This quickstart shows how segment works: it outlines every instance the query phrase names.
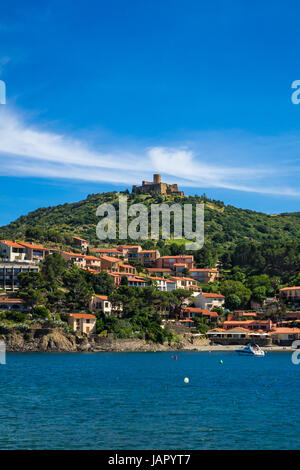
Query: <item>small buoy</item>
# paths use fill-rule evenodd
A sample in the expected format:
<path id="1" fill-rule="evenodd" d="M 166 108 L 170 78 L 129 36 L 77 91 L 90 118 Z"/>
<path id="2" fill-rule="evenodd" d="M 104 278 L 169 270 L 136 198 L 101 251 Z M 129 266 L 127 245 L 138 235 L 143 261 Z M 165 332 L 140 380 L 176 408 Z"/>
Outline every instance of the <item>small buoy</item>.
<path id="1" fill-rule="evenodd" d="M 177 356 L 175 355 L 174 359 L 177 360 Z"/>
<path id="2" fill-rule="evenodd" d="M 189 378 L 185 377 L 184 380 L 185 383 L 189 383 Z"/>
<path id="3" fill-rule="evenodd" d="M 220 360 L 220 364 L 223 364 L 223 360 Z"/>

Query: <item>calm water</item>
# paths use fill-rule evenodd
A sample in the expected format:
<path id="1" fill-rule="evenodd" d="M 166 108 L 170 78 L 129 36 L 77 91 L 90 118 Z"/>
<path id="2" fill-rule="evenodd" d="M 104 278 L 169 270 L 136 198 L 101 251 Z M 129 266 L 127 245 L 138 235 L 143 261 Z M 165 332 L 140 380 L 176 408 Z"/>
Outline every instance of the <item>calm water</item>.
<path id="1" fill-rule="evenodd" d="M 178 353 L 178 361 L 173 360 L 171 353 L 8 354 L 6 365 L 0 365 L 1 404 L 0 411 L 0 449 L 227 449 L 300 449 L 300 366 L 292 365 L 290 353 L 269 353 L 263 358 L 240 357 L 232 353 L 192 353 Z M 190 377 L 190 384 L 183 383 L 184 377 Z"/>

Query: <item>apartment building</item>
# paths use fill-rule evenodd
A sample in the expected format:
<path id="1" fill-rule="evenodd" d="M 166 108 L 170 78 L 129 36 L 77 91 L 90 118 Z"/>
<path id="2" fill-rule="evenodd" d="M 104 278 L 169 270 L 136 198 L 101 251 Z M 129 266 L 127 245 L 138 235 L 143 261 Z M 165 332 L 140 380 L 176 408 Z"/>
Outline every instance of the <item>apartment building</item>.
<path id="1" fill-rule="evenodd" d="M 33 262 L 24 261 L 24 262 L 15 261 L 9 262 L 11 261 L 0 261 L 0 289 L 11 291 L 16 291 L 19 287 L 18 275 L 23 272 L 38 272 L 39 270 L 37 263 Z"/>
<path id="2" fill-rule="evenodd" d="M 189 275 L 193 278 L 199 283 L 208 284 L 208 283 L 217 281 L 220 278 L 218 269 L 214 268 L 211 269 L 207 268 L 200 269 L 196 268 L 192 268 L 194 269 L 189 270 Z"/>
<path id="3" fill-rule="evenodd" d="M 175 264 L 184 264 L 190 271 L 194 266 L 193 267 L 194 262 L 194 258 L 193 255 L 179 255 L 177 256 L 163 256 L 156 259 L 155 264 L 156 265 L 152 267 L 161 268 L 165 268 L 175 270 L 174 265 Z"/>

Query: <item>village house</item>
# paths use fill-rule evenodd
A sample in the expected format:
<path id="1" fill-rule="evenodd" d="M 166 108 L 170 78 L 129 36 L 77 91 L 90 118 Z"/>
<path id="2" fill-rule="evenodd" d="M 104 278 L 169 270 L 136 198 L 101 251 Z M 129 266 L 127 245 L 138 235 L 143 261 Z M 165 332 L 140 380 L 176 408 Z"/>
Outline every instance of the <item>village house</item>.
<path id="1" fill-rule="evenodd" d="M 94 315 L 85 313 L 73 313 L 68 315 L 68 322 L 74 331 L 81 334 L 85 334 L 88 335 L 95 332 L 96 326 L 96 318 Z"/>
<path id="2" fill-rule="evenodd" d="M 228 329 L 220 328 L 216 328 L 209 330 L 206 334 L 209 339 L 214 343 L 221 344 L 237 344 L 245 345 L 250 342 L 254 342 L 261 345 L 266 345 L 271 343 L 271 337 L 269 333 L 264 331 L 259 331 L 253 332 L 246 328 L 240 327 L 235 327 Z"/>
<path id="3" fill-rule="evenodd" d="M 61 252 L 62 257 L 67 261 L 72 263 L 82 269 L 86 268 L 86 262 L 85 255 L 79 254 L 80 253 Z"/>
<path id="4" fill-rule="evenodd" d="M 277 344 L 281 346 L 287 346 L 291 345 L 293 341 L 298 340 L 299 340 L 300 336 L 300 329 L 298 328 L 280 327 L 276 327 L 270 334 L 272 338 L 273 343 Z"/>
<path id="5" fill-rule="evenodd" d="M 118 244 L 117 249 L 120 253 L 125 259 L 134 259 L 138 252 L 140 252 L 142 249 L 143 248 L 139 245 L 119 245 Z"/>
<path id="6" fill-rule="evenodd" d="M 166 278 L 167 287 L 167 291 L 171 291 L 175 290 L 177 285 L 175 280 L 167 279 Z"/>
<path id="7" fill-rule="evenodd" d="M 89 269 L 99 272 L 101 271 L 101 259 L 97 257 L 89 255 L 84 255 L 83 257 L 84 259 L 86 264 L 86 268 Z"/>
<path id="8" fill-rule="evenodd" d="M 227 320 L 229 321 L 234 320 L 232 321 L 239 320 L 245 320 L 254 319 L 257 317 L 257 313 L 255 312 L 236 311 L 234 311 L 233 314 L 228 315 Z"/>
<path id="9" fill-rule="evenodd" d="M 107 315 L 111 315 L 112 311 L 112 305 L 110 301 L 108 300 L 108 296 L 104 295 L 93 295 L 91 298 L 89 308 L 90 306 L 90 310 L 94 311 L 98 311 L 103 313 Z"/>
<path id="10" fill-rule="evenodd" d="M 89 252 L 97 254 L 99 256 L 109 256 L 119 258 L 117 257 L 122 257 L 122 253 L 118 250 L 115 248 L 94 248 L 89 250 L 91 251 Z"/>
<path id="11" fill-rule="evenodd" d="M 170 280 L 175 282 L 176 284 L 176 289 L 180 289 L 191 290 L 195 291 L 199 289 L 195 280 L 191 278 L 187 277 L 180 277 L 172 276 L 171 275 Z"/>
<path id="12" fill-rule="evenodd" d="M 175 256 L 163 256 L 157 259 L 156 258 L 155 266 L 152 267 L 159 268 L 166 268 L 175 271 L 174 264 L 184 264 L 189 270 L 193 268 L 194 259 L 193 255 L 179 255 Z"/>
<path id="13" fill-rule="evenodd" d="M 225 301 L 225 297 L 222 294 L 218 293 L 209 293 L 201 292 L 196 295 L 194 300 L 195 306 L 205 310 L 211 310 L 216 307 L 223 307 Z"/>
<path id="14" fill-rule="evenodd" d="M 160 277 L 166 276 L 170 276 L 173 273 L 171 269 L 165 268 L 147 268 L 147 271 L 151 277 L 152 275 Z"/>
<path id="15" fill-rule="evenodd" d="M 80 247 L 82 251 L 87 251 L 87 250 L 89 246 L 89 242 L 86 240 L 82 238 L 75 236 L 73 238 L 73 244 Z"/>
<path id="16" fill-rule="evenodd" d="M 132 265 L 124 264 L 123 263 L 119 265 L 119 271 L 122 275 L 122 273 L 133 275 L 136 275 L 137 271 L 135 267 L 131 266 Z"/>
<path id="17" fill-rule="evenodd" d="M 298 305 L 300 304 L 300 286 L 295 286 L 291 287 L 286 287 L 279 290 L 280 295 L 281 299 L 285 301 L 286 302 L 290 302 L 295 304 Z"/>
<path id="18" fill-rule="evenodd" d="M 225 330 L 237 327 L 241 327 L 246 328 L 250 330 L 258 330 L 271 331 L 274 325 L 273 324 L 271 319 L 267 319 L 269 320 L 247 320 L 233 321 L 235 320 L 229 321 L 224 321 L 223 323 L 223 327 Z"/>
<path id="19" fill-rule="evenodd" d="M 151 277 L 147 277 L 148 280 L 152 282 L 154 286 L 156 286 L 158 290 L 163 291 L 167 291 L 167 279 L 162 277 L 158 277 L 152 276 Z"/>
<path id="20" fill-rule="evenodd" d="M 217 281 L 220 277 L 218 269 L 214 268 L 210 269 L 208 268 L 198 269 L 194 268 L 189 270 L 189 276 L 190 276 L 196 280 L 196 281 L 204 284 L 208 284 L 208 283 Z"/>
<path id="21" fill-rule="evenodd" d="M 135 287 L 146 287 L 147 285 L 147 280 L 144 278 L 140 277 L 136 277 L 132 276 L 133 277 L 127 277 L 128 285 L 128 286 Z"/>
<path id="22" fill-rule="evenodd" d="M 7 261 L 11 262 L 16 261 L 24 261 L 26 257 L 25 248 L 21 245 L 18 243 L 12 241 L 6 240 L 1 240 L 0 243 L 0 257 L 1 257 L 3 261 Z"/>
<path id="23" fill-rule="evenodd" d="M 24 247 L 25 251 L 25 256 L 27 260 L 32 261 L 39 261 L 37 262 L 43 261 L 50 251 L 48 248 L 46 248 L 41 245 L 32 244 L 32 243 L 19 242 L 20 245 Z"/>
<path id="24" fill-rule="evenodd" d="M 104 270 L 110 272 L 119 272 L 120 270 L 120 266 L 123 262 L 123 260 L 115 257 L 103 255 L 103 256 L 100 257 L 101 261 L 101 266 L 103 271 Z"/>
<path id="25" fill-rule="evenodd" d="M 217 323 L 219 319 L 219 315 L 215 312 L 198 308 L 196 307 L 186 307 L 182 309 L 181 316 L 184 319 L 191 319 L 200 318 L 205 321 L 209 323 Z"/>
<path id="26" fill-rule="evenodd" d="M 160 256 L 160 254 L 158 250 L 142 250 L 137 253 L 136 257 L 134 257 L 130 258 L 134 260 L 136 259 L 142 263 L 145 267 L 153 265 Z"/>

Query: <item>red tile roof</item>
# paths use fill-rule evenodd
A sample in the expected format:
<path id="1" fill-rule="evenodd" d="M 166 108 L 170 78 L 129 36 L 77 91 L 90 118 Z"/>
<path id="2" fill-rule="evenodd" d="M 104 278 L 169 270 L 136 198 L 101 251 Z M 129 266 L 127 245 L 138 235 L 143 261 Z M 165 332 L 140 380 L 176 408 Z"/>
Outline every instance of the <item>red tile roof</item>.
<path id="1" fill-rule="evenodd" d="M 120 258 L 117 258 L 109 256 L 104 255 L 99 258 L 102 259 L 106 261 L 113 262 L 111 263 L 116 262 L 120 263 L 119 262 L 121 261 Z"/>
<path id="2" fill-rule="evenodd" d="M 291 287 L 285 287 L 280 289 L 280 291 L 284 291 L 291 290 L 300 289 L 300 286 L 295 286 Z"/>
<path id="3" fill-rule="evenodd" d="M 31 244 L 29 243 L 19 242 L 19 244 L 25 247 L 38 250 L 44 251 L 48 251 L 49 249 L 44 247 L 40 245 Z"/>
<path id="4" fill-rule="evenodd" d="M 69 315 L 72 317 L 77 318 L 93 319 L 97 319 L 96 318 L 95 316 L 91 314 L 86 314 L 74 313 Z"/>
<path id="5" fill-rule="evenodd" d="M 270 332 L 271 335 L 280 333 L 287 334 L 291 334 L 300 333 L 300 329 L 298 328 L 279 327 L 278 327 L 276 328 Z"/>
<path id="6" fill-rule="evenodd" d="M 102 295 L 95 295 L 93 296 L 102 300 L 108 300 L 108 296 Z"/>
<path id="7" fill-rule="evenodd" d="M 200 313 L 203 315 L 211 316 L 212 317 L 217 318 L 219 315 L 215 312 L 204 309 L 193 307 L 188 307 L 183 310 L 186 311 L 190 313 Z"/>
<path id="8" fill-rule="evenodd" d="M 15 242 L 8 240 L 1 240 L 2 243 L 8 246 L 18 248 L 24 248 L 23 246 Z"/>
<path id="9" fill-rule="evenodd" d="M 202 294 L 201 295 L 207 298 L 226 298 L 222 295 L 217 293 L 208 293 L 202 292 Z"/>

